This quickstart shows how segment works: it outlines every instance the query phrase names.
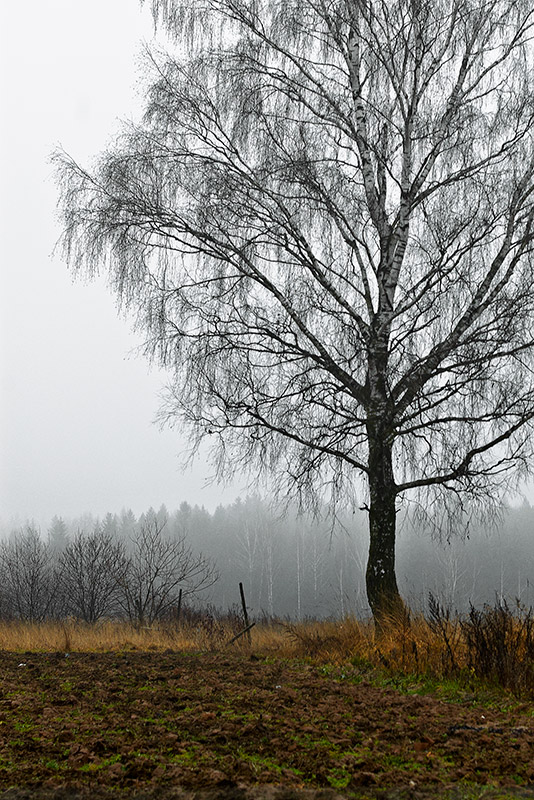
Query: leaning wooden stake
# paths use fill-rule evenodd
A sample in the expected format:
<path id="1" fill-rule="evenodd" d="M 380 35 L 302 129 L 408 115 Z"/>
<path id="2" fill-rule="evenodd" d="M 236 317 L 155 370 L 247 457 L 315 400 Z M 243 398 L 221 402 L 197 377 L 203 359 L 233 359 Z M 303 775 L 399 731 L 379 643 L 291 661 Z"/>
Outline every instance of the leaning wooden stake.
<path id="1" fill-rule="evenodd" d="M 180 588 L 177 606 L 176 619 L 176 624 L 178 624 L 180 620 L 181 613 L 182 599 L 182 588 Z"/>
<path id="2" fill-rule="evenodd" d="M 249 621 L 244 592 L 243 584 L 240 581 L 239 586 L 245 626 L 245 630 L 241 633 L 247 633 L 247 637 L 249 644 L 251 641 L 251 637 L 249 632 L 252 625 L 249 625 Z"/>
<path id="3" fill-rule="evenodd" d="M 256 623 L 252 621 L 248 626 L 238 633 L 230 640 L 227 642 L 227 646 L 233 643 L 242 636 L 246 634 L 247 634 L 250 642 L 250 630 L 254 627 Z"/>

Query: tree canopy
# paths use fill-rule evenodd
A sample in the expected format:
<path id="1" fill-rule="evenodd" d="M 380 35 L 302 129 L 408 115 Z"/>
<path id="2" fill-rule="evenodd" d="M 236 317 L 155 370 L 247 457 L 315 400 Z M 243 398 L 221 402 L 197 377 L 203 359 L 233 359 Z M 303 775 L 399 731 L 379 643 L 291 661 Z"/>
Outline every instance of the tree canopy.
<path id="1" fill-rule="evenodd" d="M 152 0 L 155 21 L 169 33 L 169 50 L 148 55 L 151 77 L 143 121 L 124 127 L 115 144 L 87 171 L 65 154 L 58 154 L 67 258 L 74 268 L 91 273 L 105 267 L 113 288 L 147 334 L 147 353 L 174 372 L 166 415 L 187 422 L 199 439 L 208 435 L 216 447 L 220 472 L 245 466 L 273 476 L 281 490 L 329 493 L 340 502 L 364 478 L 371 536 L 366 592 L 375 615 L 400 605 L 395 577 L 395 521 L 399 500 L 425 494 L 429 502 L 456 508 L 468 498 L 485 503 L 496 498 L 532 464 L 534 294 L 533 290 L 534 178 L 533 10 L 527 1 L 372 0 Z"/>

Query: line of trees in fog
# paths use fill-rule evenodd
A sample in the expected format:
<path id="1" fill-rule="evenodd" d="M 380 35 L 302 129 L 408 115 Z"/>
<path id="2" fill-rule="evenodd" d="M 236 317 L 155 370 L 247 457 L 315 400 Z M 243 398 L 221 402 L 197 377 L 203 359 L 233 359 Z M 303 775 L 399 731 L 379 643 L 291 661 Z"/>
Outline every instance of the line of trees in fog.
<path id="1" fill-rule="evenodd" d="M 96 523 L 85 529 L 79 528 L 72 538 L 68 536 L 65 523 L 59 518 L 54 518 L 47 541 L 42 538 L 37 528 L 30 524 L 13 534 L 0 546 L 0 613 L 3 618 L 37 622 L 47 618 L 71 616 L 92 624 L 105 617 L 122 617 L 139 627 L 148 626 L 170 613 L 181 597 L 190 597 L 210 587 L 218 577 L 213 563 L 201 554 L 194 553 L 184 536 L 169 536 L 165 534 L 166 519 L 150 512 L 132 528 L 127 538 L 117 536 L 112 525 Z"/>
<path id="2" fill-rule="evenodd" d="M 251 614 L 258 616 L 339 617 L 351 612 L 364 616 L 370 614 L 365 592 L 365 572 L 368 535 L 364 511 L 334 520 L 301 516 L 291 507 L 283 517 L 259 496 L 251 496 L 210 512 L 184 502 L 172 514 L 163 506 L 157 511 L 151 509 L 137 518 L 130 509 L 98 519 L 89 515 L 68 521 L 56 516 L 44 535 L 33 524 L 8 532 L 0 546 L 0 615 L 4 618 L 38 621 L 50 617 L 73 616 L 91 623 L 108 616 L 124 618 L 141 627 L 175 615 L 180 589 L 186 604 L 205 605 L 209 602 L 225 611 L 239 602 L 238 584 L 242 581 Z M 412 608 L 423 609 L 430 591 L 450 608 L 462 611 L 503 597 L 530 605 L 534 602 L 534 552 L 532 536 L 534 529 L 534 509 L 527 505 L 507 511 L 498 525 L 489 528 L 473 527 L 468 537 L 456 536 L 440 544 L 417 532 L 409 517 L 403 518 L 397 549 L 399 583 Z"/>

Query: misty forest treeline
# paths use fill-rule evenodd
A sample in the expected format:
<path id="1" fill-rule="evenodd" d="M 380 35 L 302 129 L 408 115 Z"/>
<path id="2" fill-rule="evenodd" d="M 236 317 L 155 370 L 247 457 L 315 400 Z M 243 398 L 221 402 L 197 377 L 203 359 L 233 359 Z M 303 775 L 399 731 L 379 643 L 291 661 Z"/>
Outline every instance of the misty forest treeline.
<path id="1" fill-rule="evenodd" d="M 0 548 L 0 616 L 5 619 L 38 620 L 69 615 L 91 622 L 112 615 L 143 626 L 175 614 L 181 588 L 185 603 L 229 608 L 239 601 L 238 583 L 242 582 L 252 615 L 303 617 L 340 617 L 346 614 L 369 615 L 365 592 L 365 571 L 368 537 L 364 512 L 333 520 L 305 517 L 291 509 L 282 516 L 256 495 L 219 507 L 214 512 L 183 502 L 175 512 L 151 509 L 137 517 L 129 509 L 100 519 L 89 515 L 67 521 L 57 515 L 44 533 L 31 523 L 5 533 Z M 429 592 L 458 612 L 503 598 L 534 604 L 534 555 L 532 544 L 534 509 L 526 504 L 507 511 L 498 525 L 473 527 L 468 538 L 458 536 L 438 544 L 417 533 L 407 517 L 403 522 L 397 548 L 398 574 L 402 589 L 414 609 L 424 608 Z M 356 527 L 359 535 L 347 534 Z"/>

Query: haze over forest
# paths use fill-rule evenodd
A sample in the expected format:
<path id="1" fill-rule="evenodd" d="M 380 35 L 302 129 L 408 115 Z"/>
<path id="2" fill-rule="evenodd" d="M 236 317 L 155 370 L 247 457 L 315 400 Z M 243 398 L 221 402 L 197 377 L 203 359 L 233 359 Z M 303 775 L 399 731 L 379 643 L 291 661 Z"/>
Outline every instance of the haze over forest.
<path id="1" fill-rule="evenodd" d="M 41 537 L 57 556 L 78 533 L 86 535 L 100 531 L 129 546 L 142 526 L 157 521 L 165 538 L 176 541 L 183 538 L 195 556 L 200 552 L 219 573 L 219 579 L 213 586 L 188 600 L 195 607 L 211 604 L 224 612 L 239 603 L 239 583 L 243 582 L 249 611 L 255 616 L 288 616 L 294 619 L 309 617 L 341 617 L 352 613 L 365 617 L 370 613 L 365 594 L 365 569 L 368 546 L 368 532 L 365 512 L 341 515 L 335 523 L 327 517 L 316 519 L 300 515 L 291 507 L 285 515 L 278 514 L 267 501 L 255 494 L 228 505 L 220 505 L 213 513 L 184 501 L 178 509 L 148 509 L 138 517 L 128 508 L 101 518 L 88 514 L 66 519 L 57 514 L 46 529 L 40 530 Z M 464 613 L 471 604 L 477 607 L 504 599 L 513 605 L 517 599 L 525 606 L 534 604 L 532 531 L 534 527 L 534 509 L 526 501 L 522 506 L 508 510 L 499 521 L 471 526 L 467 536 L 453 535 L 449 541 L 438 541 L 423 529 L 417 531 L 407 518 L 401 526 L 397 549 L 397 569 L 400 589 L 413 610 L 427 609 L 429 591 L 447 607 Z M 28 524 L 17 529 L 3 528 L 1 532 L 6 543 L 28 530 Z"/>

